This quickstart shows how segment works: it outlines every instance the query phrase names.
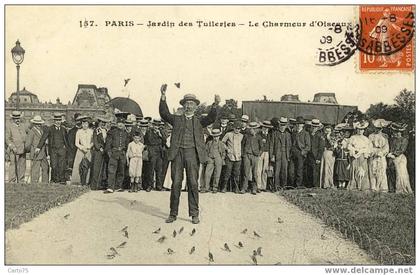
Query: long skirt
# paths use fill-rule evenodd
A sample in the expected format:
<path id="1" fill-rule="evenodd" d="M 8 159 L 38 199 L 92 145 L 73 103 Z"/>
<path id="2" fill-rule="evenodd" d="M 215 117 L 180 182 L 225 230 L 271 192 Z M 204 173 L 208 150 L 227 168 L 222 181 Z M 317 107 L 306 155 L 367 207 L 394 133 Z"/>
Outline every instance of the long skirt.
<path id="1" fill-rule="evenodd" d="M 385 157 L 377 157 L 373 158 L 370 158 L 368 162 L 369 168 L 369 174 L 372 191 L 388 192 L 388 184 L 386 171 L 387 167 L 387 162 Z"/>
<path id="2" fill-rule="evenodd" d="M 404 154 L 401 154 L 401 155 L 395 158 L 394 160 L 396 176 L 396 193 L 412 193 L 412 190 L 410 184 L 409 176 L 407 168 L 407 160 Z"/>
<path id="3" fill-rule="evenodd" d="M 368 173 L 368 166 L 367 159 L 362 156 L 360 157 L 351 161 L 350 181 L 348 187 L 349 190 L 370 190 L 370 185 Z"/>
<path id="4" fill-rule="evenodd" d="M 71 183 L 77 183 L 77 184 L 81 183 L 79 171 L 79 166 L 84 156 L 84 153 L 80 150 L 78 149 L 76 153 L 73 166 L 71 179 Z M 86 156 L 90 162 L 91 160 L 91 151 L 86 152 Z M 89 178 L 90 168 L 86 178 L 88 179 Z"/>
<path id="5" fill-rule="evenodd" d="M 169 162 L 168 168 L 164 181 L 163 187 L 169 189 L 173 188 L 172 187 L 171 166 L 171 162 Z M 184 169 L 182 184 L 181 189 L 185 189 L 186 187 L 186 173 Z"/>
<path id="6" fill-rule="evenodd" d="M 335 157 L 333 156 L 333 152 L 329 150 L 325 150 L 322 157 L 321 162 L 320 178 L 320 182 L 321 188 L 331 188 L 335 187 L 334 184 L 334 169 Z"/>

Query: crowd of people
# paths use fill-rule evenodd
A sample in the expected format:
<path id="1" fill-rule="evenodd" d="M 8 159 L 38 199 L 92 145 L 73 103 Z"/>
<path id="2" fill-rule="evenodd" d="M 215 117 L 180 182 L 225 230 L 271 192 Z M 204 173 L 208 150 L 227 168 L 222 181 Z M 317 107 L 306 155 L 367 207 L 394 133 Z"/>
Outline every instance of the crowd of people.
<path id="1" fill-rule="evenodd" d="M 232 192 L 243 194 L 249 192 L 255 195 L 262 192 L 291 188 L 333 188 L 385 192 L 412 193 L 405 154 L 409 142 L 405 136 L 406 125 L 381 119 L 352 121 L 333 125 L 324 124 L 318 119 L 306 120 L 302 117 L 291 118 L 281 117 L 259 122 L 250 120 L 245 114 L 240 117 L 224 117 L 216 114 L 217 119 L 212 123 L 210 119 L 200 134 L 204 137 L 203 153 L 198 155 L 198 175 L 199 191 L 203 193 Z M 54 124 L 48 127 L 38 114 L 30 120 L 31 126 L 26 130 L 21 121 L 22 113 L 14 110 L 11 116 L 12 123 L 6 130 L 6 147 L 10 155 L 9 182 L 24 182 L 27 156 L 31 162 L 30 183 L 42 182 L 67 183 L 89 185 L 92 190 L 103 190 L 107 193 L 120 192 L 126 190 L 130 192 L 171 190 L 173 181 L 182 182 L 182 191 L 187 189 L 188 169 L 171 169 L 171 165 L 179 165 L 171 154 L 171 139 L 178 147 L 188 149 L 189 139 L 194 139 L 194 135 L 186 135 L 181 139 L 172 139 L 175 118 L 161 113 L 162 119 L 138 116 L 122 112 L 115 114 L 116 121 L 104 116 L 92 117 L 79 114 L 74 115 L 74 127 L 67 129 L 62 122 L 62 114 L 54 113 Z M 202 114 L 202 120 L 211 114 Z M 369 133 L 365 133 L 369 125 Z M 188 157 L 181 154 L 180 158 Z M 180 117 L 184 114 L 175 114 Z"/>

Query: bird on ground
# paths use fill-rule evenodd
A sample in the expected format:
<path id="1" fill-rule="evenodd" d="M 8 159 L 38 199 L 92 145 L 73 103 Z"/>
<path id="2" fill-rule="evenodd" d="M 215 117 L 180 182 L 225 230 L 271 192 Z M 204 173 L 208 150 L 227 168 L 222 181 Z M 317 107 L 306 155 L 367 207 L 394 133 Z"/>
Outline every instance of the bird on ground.
<path id="1" fill-rule="evenodd" d="M 161 230 L 161 228 L 156 229 L 153 233 L 152 231 L 153 234 L 158 234 Z"/>
<path id="2" fill-rule="evenodd" d="M 133 206 L 137 201 L 136 200 L 132 200 L 131 202 L 130 200 L 130 206 Z"/>
<path id="3" fill-rule="evenodd" d="M 262 253 L 262 247 L 258 247 L 257 250 L 257 255 L 262 256 L 263 256 Z"/>
<path id="4" fill-rule="evenodd" d="M 257 256 L 258 254 L 256 250 L 253 250 L 253 256 Z"/>
<path id="5" fill-rule="evenodd" d="M 257 265 L 258 265 L 257 259 L 255 255 L 251 255 L 251 258 L 254 264 Z"/>
<path id="6" fill-rule="evenodd" d="M 227 250 L 225 251 L 231 252 L 231 250 L 226 242 L 225 244 L 224 242 L 224 250 Z"/>
<path id="7" fill-rule="evenodd" d="M 277 262 L 277 263 L 274 264 L 276 265 L 281 265 L 282 263 L 281 262 Z"/>
<path id="8" fill-rule="evenodd" d="M 125 88 L 130 80 L 130 78 L 126 79 L 124 79 L 124 86 Z"/>
<path id="9" fill-rule="evenodd" d="M 179 230 L 179 234 L 181 234 L 183 232 L 184 228 L 185 227 L 181 227 Z"/>
<path id="10" fill-rule="evenodd" d="M 173 237 L 175 238 L 177 234 L 176 230 L 174 230 L 173 233 Z"/>
<path id="11" fill-rule="evenodd" d="M 125 240 L 124 242 L 123 242 L 116 247 L 118 248 L 124 248 L 127 243 Z"/>
<path id="12" fill-rule="evenodd" d="M 168 248 L 167 251 L 169 255 L 171 255 L 175 253 L 171 248 Z"/>
<path id="13" fill-rule="evenodd" d="M 278 219 L 278 223 L 283 223 L 284 222 L 279 216 Z"/>
<path id="14" fill-rule="evenodd" d="M 107 258 L 110 259 L 112 259 L 116 256 L 113 254 L 107 254 Z"/>
<path id="15" fill-rule="evenodd" d="M 322 233 L 321 238 L 322 240 L 326 240 L 328 238 L 323 234 Z"/>
<path id="16" fill-rule="evenodd" d="M 253 231 L 254 236 L 259 237 L 257 238 L 261 238 L 261 236 L 255 231 Z"/>
<path id="17" fill-rule="evenodd" d="M 121 232 L 127 231 L 128 227 L 129 226 L 124 226 L 121 230 Z"/>
<path id="18" fill-rule="evenodd" d="M 210 252 L 209 251 L 208 258 L 209 256 L 209 261 L 212 262 L 214 262 L 214 258 L 212 253 Z"/>
<path id="19" fill-rule="evenodd" d="M 190 236 L 192 236 L 196 233 L 196 229 L 194 228 L 190 234 Z"/>
<path id="20" fill-rule="evenodd" d="M 66 219 L 68 219 L 70 216 L 70 214 L 67 214 L 63 217 Z"/>
<path id="21" fill-rule="evenodd" d="M 193 246 L 190 251 L 189 253 L 190 255 L 194 253 L 195 251 L 195 246 Z"/>
<path id="22" fill-rule="evenodd" d="M 115 248 L 113 247 L 111 247 L 110 250 L 112 253 L 112 254 L 116 255 L 120 255 L 119 254 Z"/>
<path id="23" fill-rule="evenodd" d="M 129 238 L 128 231 L 123 231 L 123 233 L 124 237 Z"/>
<path id="24" fill-rule="evenodd" d="M 182 83 L 177 82 L 179 83 L 174 83 L 175 86 L 179 89 L 181 84 Z"/>
<path id="25" fill-rule="evenodd" d="M 240 233 L 245 234 L 247 233 L 247 229 L 245 229 Z"/>
<path id="26" fill-rule="evenodd" d="M 240 240 L 238 243 L 238 246 L 241 248 L 243 248 L 243 244 Z"/>
<path id="27" fill-rule="evenodd" d="M 157 241 L 157 242 L 162 243 L 166 240 L 166 236 L 164 236 L 160 237 Z"/>

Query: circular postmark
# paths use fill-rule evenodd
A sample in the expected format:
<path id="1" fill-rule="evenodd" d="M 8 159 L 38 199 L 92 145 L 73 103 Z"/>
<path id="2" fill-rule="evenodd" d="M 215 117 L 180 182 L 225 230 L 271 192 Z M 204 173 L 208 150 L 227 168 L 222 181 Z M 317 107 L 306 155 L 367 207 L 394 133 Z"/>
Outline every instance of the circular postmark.
<path id="1" fill-rule="evenodd" d="M 335 23 L 330 26 L 325 34 L 321 36 L 319 41 L 321 46 L 318 48 L 317 57 L 317 66 L 334 66 L 344 62 L 352 57 L 356 51 L 359 40 L 360 34 L 360 28 L 359 24 L 349 23 Z"/>
<path id="2" fill-rule="evenodd" d="M 375 6 L 363 7 L 360 8 L 360 37 L 357 44 L 357 48 L 362 52 L 368 55 L 390 55 L 401 51 L 411 40 L 413 38 L 415 26 L 415 17 L 411 6 Z"/>

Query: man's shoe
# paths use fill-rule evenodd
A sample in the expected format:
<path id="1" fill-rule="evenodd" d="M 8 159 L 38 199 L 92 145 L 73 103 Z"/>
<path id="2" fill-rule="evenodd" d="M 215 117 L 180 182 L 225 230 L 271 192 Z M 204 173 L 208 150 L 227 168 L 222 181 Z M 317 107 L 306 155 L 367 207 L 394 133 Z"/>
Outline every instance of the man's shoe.
<path id="1" fill-rule="evenodd" d="M 117 192 L 124 192 L 124 189 L 120 188 L 115 191 Z"/>
<path id="2" fill-rule="evenodd" d="M 198 224 L 200 221 L 198 217 L 199 216 L 193 216 L 192 219 L 192 223 L 194 224 Z"/>
<path id="3" fill-rule="evenodd" d="M 238 193 L 243 194 L 247 193 L 246 192 L 245 190 L 242 190 Z"/>
<path id="4" fill-rule="evenodd" d="M 258 189 L 257 188 L 257 193 L 261 193 L 262 192 Z"/>
<path id="5" fill-rule="evenodd" d="M 175 216 L 170 215 L 165 221 L 167 223 L 174 223 L 172 222 L 176 221 L 177 217 Z"/>
<path id="6" fill-rule="evenodd" d="M 107 189 L 106 189 L 104 193 L 113 193 L 114 191 L 115 190 L 109 188 Z"/>
<path id="7" fill-rule="evenodd" d="M 226 189 L 222 189 L 220 192 L 222 193 L 226 193 Z"/>
<path id="8" fill-rule="evenodd" d="M 257 195 L 257 192 L 253 190 L 251 193 L 253 195 Z"/>
<path id="9" fill-rule="evenodd" d="M 152 188 L 150 187 L 149 186 L 146 190 L 146 192 L 151 192 Z"/>

